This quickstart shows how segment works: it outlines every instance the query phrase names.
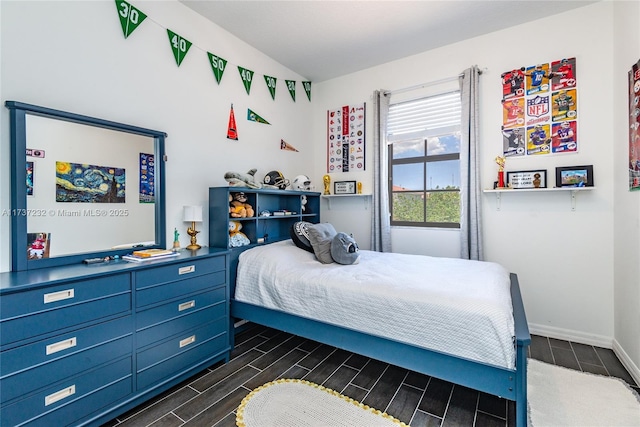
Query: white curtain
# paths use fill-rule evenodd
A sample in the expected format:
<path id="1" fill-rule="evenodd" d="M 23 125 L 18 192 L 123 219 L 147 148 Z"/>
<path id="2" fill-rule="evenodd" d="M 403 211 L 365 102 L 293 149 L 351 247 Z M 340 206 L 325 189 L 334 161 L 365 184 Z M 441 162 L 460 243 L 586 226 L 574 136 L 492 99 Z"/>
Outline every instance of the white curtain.
<path id="1" fill-rule="evenodd" d="M 482 193 L 480 180 L 479 129 L 478 107 L 479 99 L 479 77 L 481 73 L 477 66 L 473 66 L 463 72 L 460 78 L 461 97 L 462 105 L 460 161 L 461 173 L 461 218 L 460 222 L 461 248 L 461 259 L 484 260 L 482 233 L 481 202 Z"/>
<path id="2" fill-rule="evenodd" d="M 372 219 L 371 242 L 371 250 L 382 252 L 391 252 L 390 220 L 388 186 L 388 149 L 386 140 L 387 130 L 387 121 L 389 109 L 389 95 L 385 95 L 385 90 L 376 90 L 373 95 L 374 137 L 374 177 L 373 200 Z"/>

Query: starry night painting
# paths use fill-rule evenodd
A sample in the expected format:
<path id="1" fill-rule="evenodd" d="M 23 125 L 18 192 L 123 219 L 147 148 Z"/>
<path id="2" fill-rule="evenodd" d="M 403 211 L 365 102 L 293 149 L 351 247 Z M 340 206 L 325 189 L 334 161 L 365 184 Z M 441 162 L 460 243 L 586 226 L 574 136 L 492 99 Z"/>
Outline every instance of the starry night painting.
<path id="1" fill-rule="evenodd" d="M 120 168 L 56 161 L 56 202 L 101 203 L 125 203 L 125 168 Z"/>

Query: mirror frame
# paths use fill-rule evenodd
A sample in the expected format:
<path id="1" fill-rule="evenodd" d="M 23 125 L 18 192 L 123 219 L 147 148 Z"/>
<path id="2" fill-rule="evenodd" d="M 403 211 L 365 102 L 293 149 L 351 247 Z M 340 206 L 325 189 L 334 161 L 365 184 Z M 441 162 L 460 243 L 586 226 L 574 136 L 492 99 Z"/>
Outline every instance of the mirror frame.
<path id="1" fill-rule="evenodd" d="M 11 189 L 11 235 L 12 271 L 20 271 L 80 263 L 85 259 L 90 258 L 113 256 L 120 256 L 131 252 L 131 248 L 119 250 L 108 249 L 35 260 L 29 260 L 27 256 L 27 230 L 26 149 L 27 145 L 26 136 L 26 115 L 29 114 L 59 120 L 151 137 L 154 139 L 154 154 L 156 158 L 155 181 L 156 188 L 155 195 L 155 244 L 145 248 L 166 248 L 165 191 L 165 172 L 164 168 L 166 160 L 164 145 L 166 133 L 77 114 L 24 103 L 15 101 L 6 101 L 5 105 L 10 111 L 11 168 L 12 172 Z M 25 215 L 13 214 L 24 211 Z"/>

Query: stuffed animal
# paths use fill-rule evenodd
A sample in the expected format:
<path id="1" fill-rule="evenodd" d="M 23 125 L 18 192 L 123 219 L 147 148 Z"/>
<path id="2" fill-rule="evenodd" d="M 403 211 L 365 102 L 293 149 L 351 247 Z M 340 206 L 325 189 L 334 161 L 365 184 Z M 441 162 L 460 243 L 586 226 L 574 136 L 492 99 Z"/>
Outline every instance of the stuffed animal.
<path id="1" fill-rule="evenodd" d="M 254 168 L 249 170 L 246 174 L 237 172 L 226 172 L 224 176 L 225 180 L 228 181 L 230 186 L 234 186 L 247 187 L 257 189 L 262 188 L 262 183 L 256 182 L 254 176 L 257 171 L 258 170 Z"/>
<path id="2" fill-rule="evenodd" d="M 230 211 L 230 216 L 234 218 L 238 218 L 253 217 L 255 213 L 252 206 L 248 203 L 246 203 L 248 199 L 247 198 L 246 194 L 242 192 L 236 193 L 230 193 L 229 197 Z"/>
<path id="3" fill-rule="evenodd" d="M 248 245 L 250 244 L 250 240 L 245 234 L 240 231 L 242 228 L 242 224 L 237 221 L 229 221 L 229 247 L 238 247 Z"/>

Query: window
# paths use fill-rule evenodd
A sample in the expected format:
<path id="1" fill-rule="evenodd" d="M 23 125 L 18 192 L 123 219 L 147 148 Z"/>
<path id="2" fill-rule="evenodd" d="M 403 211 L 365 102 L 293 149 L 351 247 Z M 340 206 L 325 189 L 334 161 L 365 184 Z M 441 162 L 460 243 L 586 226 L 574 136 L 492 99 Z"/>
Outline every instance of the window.
<path id="1" fill-rule="evenodd" d="M 391 225 L 454 228 L 460 228 L 460 140 L 461 104 L 459 91 L 454 91 L 415 100 L 390 105 L 387 127 L 387 140 L 389 144 L 389 185 Z"/>

